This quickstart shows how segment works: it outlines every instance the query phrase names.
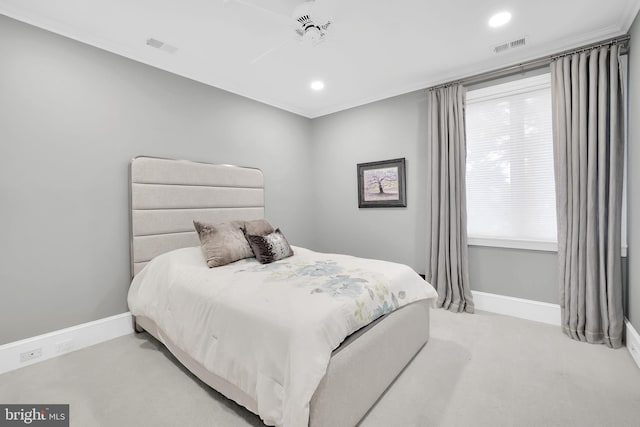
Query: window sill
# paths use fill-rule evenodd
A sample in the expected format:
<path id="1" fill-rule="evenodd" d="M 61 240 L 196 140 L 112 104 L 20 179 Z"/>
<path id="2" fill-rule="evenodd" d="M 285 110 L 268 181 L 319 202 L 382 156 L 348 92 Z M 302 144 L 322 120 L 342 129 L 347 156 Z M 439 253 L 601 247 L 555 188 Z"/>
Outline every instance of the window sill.
<path id="1" fill-rule="evenodd" d="M 481 237 L 468 237 L 468 246 L 478 246 L 493 247 L 506 248 L 552 252 L 557 252 L 557 242 L 537 241 L 531 241 L 508 239 L 491 238 Z M 627 257 L 627 247 L 623 246 L 621 249 L 621 257 Z"/>
<path id="2" fill-rule="evenodd" d="M 480 246 L 495 247 L 519 249 L 553 252 L 557 252 L 557 242 L 535 241 L 531 241 L 508 239 L 477 237 L 468 237 L 468 244 L 471 246 Z"/>

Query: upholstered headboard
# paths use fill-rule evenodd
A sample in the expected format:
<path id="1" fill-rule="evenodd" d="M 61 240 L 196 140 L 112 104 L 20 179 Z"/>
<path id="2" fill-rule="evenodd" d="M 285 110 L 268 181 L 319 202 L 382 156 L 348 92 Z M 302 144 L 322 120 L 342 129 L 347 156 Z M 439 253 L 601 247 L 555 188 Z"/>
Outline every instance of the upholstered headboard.
<path id="1" fill-rule="evenodd" d="M 199 245 L 199 240 L 193 226 L 193 220 L 215 223 L 237 219 L 241 221 L 264 218 L 264 181 L 262 172 L 258 169 L 226 165 L 219 165 L 181 160 L 174 160 L 141 156 L 133 159 L 130 164 L 130 222 L 131 244 L 131 274 L 133 278 L 153 257 L 175 249 Z"/>

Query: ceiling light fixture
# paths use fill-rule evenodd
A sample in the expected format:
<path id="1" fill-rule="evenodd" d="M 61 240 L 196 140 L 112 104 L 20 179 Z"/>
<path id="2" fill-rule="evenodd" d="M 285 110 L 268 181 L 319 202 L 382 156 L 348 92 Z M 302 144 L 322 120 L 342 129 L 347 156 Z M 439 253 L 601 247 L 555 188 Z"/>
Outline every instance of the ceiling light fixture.
<path id="1" fill-rule="evenodd" d="M 497 13 L 490 18 L 488 22 L 489 26 L 496 28 L 504 25 L 511 20 L 511 13 L 506 11 L 504 11 L 502 12 Z"/>
<path id="2" fill-rule="evenodd" d="M 313 81 L 310 86 L 312 90 L 317 91 L 324 89 L 325 84 L 321 81 Z"/>

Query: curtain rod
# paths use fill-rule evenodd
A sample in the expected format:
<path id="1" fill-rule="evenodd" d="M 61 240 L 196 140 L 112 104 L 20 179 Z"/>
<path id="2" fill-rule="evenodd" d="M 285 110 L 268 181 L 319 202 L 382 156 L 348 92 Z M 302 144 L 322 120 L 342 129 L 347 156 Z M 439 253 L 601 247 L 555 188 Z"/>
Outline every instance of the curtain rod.
<path id="1" fill-rule="evenodd" d="M 563 57 L 579 53 L 599 47 L 610 46 L 616 44 L 626 44 L 630 39 L 630 35 L 627 34 L 602 41 L 563 51 L 557 54 L 542 57 L 528 61 L 469 76 L 433 86 L 427 89 L 429 91 L 458 84 L 463 84 L 467 85 L 479 83 L 501 77 L 503 77 L 520 72 L 524 72 L 534 70 L 550 64 L 554 60 Z"/>

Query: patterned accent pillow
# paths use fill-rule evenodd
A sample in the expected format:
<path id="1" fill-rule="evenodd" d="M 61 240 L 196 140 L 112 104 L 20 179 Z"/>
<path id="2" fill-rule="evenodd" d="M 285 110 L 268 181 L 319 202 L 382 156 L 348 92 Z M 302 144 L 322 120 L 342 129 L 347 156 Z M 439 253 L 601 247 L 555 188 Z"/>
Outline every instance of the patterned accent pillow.
<path id="1" fill-rule="evenodd" d="M 207 264 L 210 268 L 225 265 L 246 258 L 253 257 L 253 253 L 243 233 L 244 222 L 240 221 L 233 221 L 228 223 L 210 224 L 194 221 L 194 227 L 198 233 L 201 244 L 201 248 Z"/>
<path id="2" fill-rule="evenodd" d="M 245 221 L 244 224 L 244 230 L 245 234 L 250 235 L 265 236 L 274 232 L 275 230 L 271 224 L 265 219 L 257 219 L 259 220 Z"/>
<path id="3" fill-rule="evenodd" d="M 287 240 L 280 230 L 276 228 L 275 232 L 265 236 L 259 236 L 246 234 L 246 237 L 257 260 L 262 264 L 266 264 L 292 256 L 294 254 Z"/>

